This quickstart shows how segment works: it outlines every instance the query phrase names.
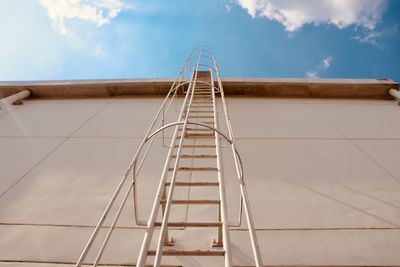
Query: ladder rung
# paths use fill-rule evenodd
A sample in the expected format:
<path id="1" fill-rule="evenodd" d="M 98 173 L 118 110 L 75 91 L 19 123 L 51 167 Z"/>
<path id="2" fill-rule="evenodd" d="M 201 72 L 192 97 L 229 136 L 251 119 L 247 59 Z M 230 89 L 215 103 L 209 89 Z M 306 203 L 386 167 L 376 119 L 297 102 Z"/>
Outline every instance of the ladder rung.
<path id="1" fill-rule="evenodd" d="M 195 120 L 197 121 L 192 120 L 189 122 L 205 123 L 201 121 L 199 121 Z M 210 121 L 204 122 L 207 124 L 212 123 L 210 124 L 214 124 L 214 122 L 212 121 L 208 122 Z M 211 133 L 212 130 L 208 128 L 208 129 Z M 190 133 L 193 134 L 193 132 Z"/>
<path id="2" fill-rule="evenodd" d="M 201 115 L 197 116 L 188 116 L 188 118 L 210 118 L 210 119 L 214 118 L 214 116 L 210 116 Z"/>
<path id="3" fill-rule="evenodd" d="M 192 110 L 189 112 L 194 113 L 212 113 L 215 111 L 211 110 L 201 110 L 195 111 L 197 110 L 194 111 Z"/>
<path id="4" fill-rule="evenodd" d="M 216 146 L 214 145 L 182 145 L 182 148 L 216 148 Z M 178 148 L 179 146 L 180 145 L 175 145 L 175 148 Z"/>
<path id="5" fill-rule="evenodd" d="M 183 154 L 185 155 L 180 155 L 180 158 L 215 158 L 218 156 L 214 155 L 210 155 L 198 154 Z M 172 155 L 172 158 L 176 158 L 177 157 L 176 155 Z"/>
<path id="6" fill-rule="evenodd" d="M 216 136 L 212 133 L 195 133 L 197 134 L 191 133 L 187 133 L 186 132 L 185 137 L 201 137 L 199 138 L 204 137 L 213 137 Z"/>
<path id="7" fill-rule="evenodd" d="M 214 122 L 210 121 L 212 122 L 208 121 L 206 122 L 201 122 L 199 123 L 208 124 L 212 124 L 213 126 Z"/>
<path id="8" fill-rule="evenodd" d="M 175 182 L 175 186 L 219 186 L 219 183 L 217 182 Z M 166 186 L 170 186 L 170 182 L 166 182 L 165 184 Z"/>
<path id="9" fill-rule="evenodd" d="M 206 128 L 186 128 L 187 131 L 207 131 L 214 132 L 210 129 Z M 180 128 L 179 131 L 182 131 L 182 128 Z"/>
<path id="10" fill-rule="evenodd" d="M 222 224 L 222 222 L 168 222 L 168 227 L 220 227 Z M 155 226 L 158 227 L 159 227 L 163 224 L 160 222 L 155 222 Z"/>
<path id="11" fill-rule="evenodd" d="M 193 134 L 188 134 L 190 135 L 185 135 L 185 138 L 188 139 L 196 139 L 200 138 L 205 139 L 213 139 L 214 137 L 214 135 L 212 134 L 208 135 L 200 134 L 199 135 Z M 182 136 L 177 136 L 177 139 L 180 139 L 181 137 Z"/>
<path id="12" fill-rule="evenodd" d="M 221 250 L 222 251 L 212 250 L 164 250 L 162 253 L 163 256 L 224 256 L 225 254 L 225 252 Z M 148 253 L 149 256 L 154 256 L 156 255 L 156 251 L 152 250 L 149 250 Z"/>
<path id="13" fill-rule="evenodd" d="M 178 171 L 218 171 L 218 169 L 214 167 L 180 167 L 179 166 Z M 173 171 L 175 169 L 173 168 L 169 168 L 169 171 Z"/>
<path id="14" fill-rule="evenodd" d="M 190 107 L 195 108 L 208 108 L 212 109 L 214 107 L 211 105 L 193 105 Z"/>
<path id="15" fill-rule="evenodd" d="M 210 130 L 206 131 L 199 131 L 198 133 L 194 131 L 188 131 L 186 130 L 185 138 L 186 137 L 214 137 L 214 133 Z M 180 138 L 180 136 L 175 137 L 178 138 Z"/>
<path id="16" fill-rule="evenodd" d="M 199 103 L 193 102 L 191 107 L 194 108 L 204 107 L 205 108 L 213 109 L 213 106 L 212 101 L 207 101 L 209 102 L 205 102 Z M 188 106 L 190 105 L 186 105 L 186 109 Z"/>
<path id="17" fill-rule="evenodd" d="M 213 204 L 220 204 L 220 201 L 218 200 L 172 200 L 172 204 L 179 204 L 177 205 L 188 204 L 204 205 Z M 165 203 L 168 201 L 164 199 L 162 201 L 161 199 L 161 204 Z"/>

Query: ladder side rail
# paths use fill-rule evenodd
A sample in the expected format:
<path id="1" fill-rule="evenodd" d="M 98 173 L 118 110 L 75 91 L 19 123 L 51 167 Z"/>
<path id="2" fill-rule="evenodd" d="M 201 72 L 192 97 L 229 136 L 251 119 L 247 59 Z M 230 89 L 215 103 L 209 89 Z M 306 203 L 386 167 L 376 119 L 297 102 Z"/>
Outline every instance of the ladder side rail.
<path id="1" fill-rule="evenodd" d="M 126 203 L 126 201 L 132 188 L 134 184 L 134 181 L 132 181 L 128 189 L 125 194 L 112 223 L 110 226 L 109 230 L 100 248 L 96 258 L 92 266 L 97 266 L 101 258 L 105 248 L 113 231 L 121 213 Z M 151 138 L 151 142 L 154 142 L 152 141 L 156 139 L 155 138 Z M 142 165 L 139 165 L 139 169 L 140 167 Z M 143 163 L 143 162 L 144 161 L 140 162 Z"/>
<path id="2" fill-rule="evenodd" d="M 164 214 L 163 213 L 159 238 L 156 251 L 154 266 L 158 267 L 160 266 L 165 237 L 166 232 L 168 227 L 168 223 L 169 215 L 171 208 L 173 195 L 174 191 L 178 167 L 179 165 L 181 152 L 185 134 L 186 134 L 186 129 L 188 118 L 190 111 L 190 107 L 192 103 L 193 95 L 193 87 L 195 86 L 195 82 L 190 92 L 191 97 L 187 111 L 184 120 L 177 150 L 176 155 L 175 161 L 171 178 L 168 191 L 165 207 Z"/>
<path id="3" fill-rule="evenodd" d="M 170 147 L 160 180 L 158 187 L 157 192 L 148 221 L 146 230 L 145 234 L 139 254 L 139 256 L 136 265 L 138 267 L 144 267 L 146 263 L 147 255 L 150 245 L 154 229 L 155 222 L 157 218 L 158 212 L 161 205 L 160 204 L 161 201 L 170 163 L 175 147 L 175 143 L 178 133 L 178 124 L 174 132 L 171 142 Z M 179 121 L 181 119 L 184 112 L 186 108 L 186 104 L 191 90 L 187 90 L 185 98 L 178 118 Z M 190 88 L 194 88 L 194 83 L 190 83 Z M 194 78 L 192 75 L 192 80 Z"/>
<path id="4" fill-rule="evenodd" d="M 224 176 L 223 173 L 223 168 L 221 160 L 220 137 L 218 133 L 214 131 L 216 149 L 217 163 L 217 167 L 218 171 L 217 172 L 219 187 L 219 195 L 221 207 L 220 211 L 221 213 L 223 240 L 223 246 L 225 253 L 225 267 L 230 267 L 234 264 L 232 262 L 231 247 L 229 229 L 229 219 L 227 207 Z M 211 86 L 212 92 L 213 109 L 214 123 L 214 128 L 218 130 L 218 119 L 216 110 L 217 106 L 216 107 L 215 91 L 214 86 Z M 213 84 L 212 70 L 210 68 L 211 80 L 211 84 Z"/>
<path id="5" fill-rule="evenodd" d="M 147 226 L 147 223 L 139 219 L 139 213 L 137 207 L 137 191 L 136 180 L 138 176 L 143 164 L 146 159 L 147 155 L 150 150 L 155 139 L 149 138 L 146 141 L 150 140 L 150 144 L 147 146 L 146 150 L 142 156 L 142 159 L 138 165 L 136 167 L 137 161 L 135 163 L 133 175 L 134 184 L 133 188 L 134 192 L 134 216 L 136 224 L 140 226 Z M 177 90 L 183 85 L 189 84 L 189 85 L 194 82 L 192 81 L 187 81 L 189 82 L 184 82 L 179 84 L 175 86 L 174 96 L 172 97 L 175 97 L 177 93 Z M 175 98 L 171 98 L 171 99 L 166 109 L 167 113 L 169 109 L 174 99 Z M 158 129 L 163 126 L 165 121 L 161 121 L 158 125 Z M 164 144 L 164 131 L 162 132 L 163 136 L 163 146 Z"/>
<path id="6" fill-rule="evenodd" d="M 113 194 L 111 198 L 91 235 L 84 248 L 76 264 L 77 267 L 83 266 L 82 265 L 98 234 L 114 203 L 134 166 L 135 165 L 140 152 L 147 140 L 147 139 L 160 115 L 165 104 L 170 97 L 171 94 L 174 90 L 175 85 L 180 76 L 183 74 L 183 69 L 174 82 L 172 86 L 156 114 L 146 133 L 146 134 L 141 143 L 137 151 L 131 161 L 121 180 Z M 185 62 L 183 68 L 187 65 L 187 63 L 191 57 L 190 55 Z"/>
<path id="7" fill-rule="evenodd" d="M 146 149 L 138 166 L 136 166 L 137 161 L 135 162 L 135 166 L 133 170 L 133 192 L 134 204 L 133 202 L 134 208 L 134 216 L 136 224 L 142 226 L 147 226 L 146 222 L 140 220 L 139 217 L 139 212 L 137 206 L 138 202 L 137 197 L 137 191 L 136 180 L 139 174 L 144 162 L 145 161 L 150 150 L 155 140 L 155 138 L 151 138 L 149 144 Z M 163 119 L 158 125 L 158 129 L 160 126 L 164 126 L 164 117 Z M 173 98 L 172 98 L 168 105 L 167 110 L 167 112 L 173 100 Z M 163 146 L 164 144 L 164 140 L 165 136 L 163 130 L 162 134 L 163 142 Z M 176 96 L 177 90 L 175 90 L 174 97 Z"/>
<path id="8" fill-rule="evenodd" d="M 162 217 L 162 222 L 154 262 L 154 267 L 158 267 L 161 265 L 161 261 L 164 244 L 165 236 L 168 226 L 169 213 L 171 208 L 172 202 L 172 198 L 174 190 L 177 172 L 180 160 L 180 155 L 182 148 L 183 143 L 191 107 L 193 100 L 195 87 L 198 74 L 198 68 L 200 61 L 200 57 L 198 55 L 197 65 L 194 71 L 192 76 L 194 80 L 190 89 L 187 91 L 186 100 L 188 95 L 190 95 L 190 100 L 187 106 L 185 101 L 182 106 L 182 110 L 179 119 L 180 121 L 182 117 L 184 109 L 186 111 L 185 115 L 178 147 L 175 160 L 172 176 L 170 182 L 168 194 L 166 203 L 164 213 Z M 168 166 L 165 165 L 167 172 L 169 168 L 169 164 L 171 159 L 171 155 L 167 155 L 170 157 L 166 160 L 168 161 Z M 175 135 L 170 145 L 175 147 L 176 137 Z M 177 134 L 179 127 L 176 127 L 175 134 Z M 160 205 L 160 200 L 158 200 L 158 205 Z M 202 53 L 202 51 L 200 50 L 200 56 Z M 138 267 L 142 267 L 138 263 Z M 163 188 L 165 185 L 163 183 Z M 154 228 L 154 222 L 153 225 Z M 147 250 L 146 253 L 147 256 Z"/>
<path id="9" fill-rule="evenodd" d="M 163 116 L 162 121 L 158 124 L 158 128 L 159 128 L 165 125 L 164 115 L 169 109 L 171 105 L 176 98 L 177 93 L 179 88 L 183 86 L 188 84 L 190 87 L 190 84 L 194 82 L 192 80 L 188 81 L 184 81 L 184 76 L 181 76 L 181 79 L 177 82 L 178 84 L 174 86 L 173 84 L 172 89 L 174 92 L 174 94 L 168 104 L 167 108 L 164 110 L 165 104 L 163 107 Z M 140 226 L 145 226 L 148 224 L 145 222 L 140 220 L 139 217 L 137 205 L 138 201 L 137 200 L 137 195 L 136 191 L 137 187 L 136 188 L 136 184 L 134 181 L 133 191 L 134 189 L 134 215 L 136 224 Z M 142 157 L 142 159 L 138 166 L 135 165 L 136 172 L 134 173 L 133 174 L 133 180 L 135 181 L 137 176 L 138 176 L 142 166 L 152 145 L 155 139 L 151 139 L 150 143 Z M 164 131 L 162 131 L 163 146 L 167 147 L 169 147 L 165 145 L 165 138 Z M 194 65 L 186 64 L 186 69 L 183 71 L 185 72 L 187 68 L 190 68 L 197 65 Z M 199 83 L 209 84 L 211 84 L 206 82 L 202 81 L 195 81 Z M 193 57 L 193 53 L 189 56 Z M 202 56 L 204 55 L 200 55 L 198 56 Z"/>
<path id="10" fill-rule="evenodd" d="M 179 89 L 187 84 L 193 83 L 192 82 L 191 80 L 187 81 L 184 80 L 184 76 L 182 76 L 179 81 L 177 85 L 175 87 L 174 95 L 172 96 L 170 101 L 165 111 L 163 108 L 162 118 L 161 122 L 158 126 L 158 128 L 159 128 L 165 125 L 165 114 L 168 113 L 170 107 L 175 100 L 175 104 L 176 104 L 178 97 L 176 97 Z M 168 148 L 168 147 L 165 143 L 165 135 L 163 131 L 162 136 L 163 143 L 162 141 L 162 143 L 163 147 Z M 140 169 L 139 167 L 138 169 Z"/>
<path id="11" fill-rule="evenodd" d="M 240 202 L 239 206 L 240 204 L 238 215 L 238 223 L 234 224 L 229 224 L 230 227 L 240 227 L 242 224 L 243 204 L 243 199 L 240 197 L 239 196 Z M 212 80 L 212 83 L 202 81 L 201 83 L 203 83 L 211 86 L 212 89 L 215 90 L 215 93 L 220 93 L 220 91 L 218 87 L 214 86 L 214 80 Z M 229 143 L 229 145 L 232 145 L 231 140 L 230 142 L 230 137 L 228 138 L 224 136 L 225 138 L 223 139 Z M 240 178 L 238 179 L 244 179 L 243 175 L 241 175 L 242 171 L 241 170 L 238 174 Z M 213 72 L 214 73 L 216 73 L 215 68 L 210 68 L 211 72 L 211 77 Z M 238 154 L 238 152 L 236 150 L 236 148 L 233 148 L 233 152 L 236 154 Z M 222 135 L 222 133 L 220 132 L 216 132 L 220 135 Z M 227 147 L 228 145 L 228 144 L 225 146 L 221 145 L 221 147 Z M 237 167 L 240 169 L 242 169 L 242 167 Z M 217 113 L 219 113 L 217 109 L 216 108 Z"/>
<path id="12" fill-rule="evenodd" d="M 227 123 L 229 137 L 232 141 L 231 145 L 237 173 L 239 179 L 240 185 L 241 196 L 243 200 L 244 206 L 244 210 L 249 230 L 249 232 L 255 263 L 257 267 L 262 267 L 263 263 L 259 246 L 257 237 L 255 231 L 254 221 L 252 217 L 248 195 L 243 177 L 245 175 L 240 172 L 244 171 L 240 169 L 239 164 L 240 159 L 241 158 L 237 157 L 235 141 L 232 128 L 226 101 L 222 84 L 217 65 L 214 55 L 214 63 L 216 71 L 218 86 L 220 90 L 221 98 L 222 103 L 224 112 L 225 119 Z"/>
<path id="13" fill-rule="evenodd" d="M 178 90 L 177 88 L 174 92 L 174 94 L 171 99 L 165 111 L 164 106 L 162 112 L 161 125 L 164 126 L 165 120 L 165 114 L 168 113 L 170 106 L 173 101 L 176 97 Z M 179 88 L 182 84 L 182 80 L 183 78 L 181 77 L 178 82 L 178 83 L 177 87 Z M 165 146 L 165 136 L 164 131 L 162 134 L 163 146 Z M 140 168 L 141 167 L 137 168 L 140 169 Z M 159 126 L 160 128 L 160 123 Z M 145 154 L 147 154 L 146 152 Z"/>
<path id="14" fill-rule="evenodd" d="M 128 197 L 130 193 L 133 186 L 133 181 L 132 181 L 124 196 L 120 205 L 115 216 L 113 221 L 101 246 L 98 253 L 92 266 L 94 267 L 98 266 L 99 263 L 106 247 L 111 236 L 115 228 L 116 224 L 125 205 Z"/>
<path id="15" fill-rule="evenodd" d="M 138 166 L 136 166 L 137 161 L 135 162 L 135 166 L 134 170 L 137 170 L 133 173 L 134 187 L 133 185 L 134 195 L 134 216 L 136 224 L 140 226 L 145 226 L 148 224 L 145 222 L 140 220 L 139 217 L 137 206 L 138 201 L 137 200 L 137 193 L 136 178 L 139 174 L 140 171 L 143 164 L 146 159 L 147 155 L 151 148 L 154 141 L 155 140 L 151 138 L 150 143 L 146 149 Z M 159 122 L 157 129 L 165 125 L 164 114 L 164 112 L 169 112 L 169 109 L 173 102 L 176 97 L 179 88 L 184 85 L 193 83 L 193 81 L 188 81 L 180 80 L 177 85 L 176 85 L 172 87 L 174 92 L 174 94 L 170 100 L 166 109 L 164 110 L 163 108 L 163 118 L 161 122 Z M 165 146 L 165 138 L 164 131 L 162 132 L 163 146 Z"/>

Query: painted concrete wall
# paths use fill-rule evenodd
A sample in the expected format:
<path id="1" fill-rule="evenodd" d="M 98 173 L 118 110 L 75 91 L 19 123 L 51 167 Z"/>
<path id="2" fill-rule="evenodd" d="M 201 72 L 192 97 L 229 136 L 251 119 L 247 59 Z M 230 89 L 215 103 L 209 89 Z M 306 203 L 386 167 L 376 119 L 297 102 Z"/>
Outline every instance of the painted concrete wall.
<path id="1" fill-rule="evenodd" d="M 244 160 L 247 185 L 265 265 L 400 265 L 400 122 L 400 108 L 393 100 L 341 100 L 230 98 L 228 102 L 239 150 Z M 157 98 L 64 100 L 27 100 L 23 106 L 12 106 L 10 110 L 0 110 L 0 266 L 59 266 L 58 262 L 70 267 L 79 256 L 96 223 L 131 159 L 162 99 Z M 144 230 L 134 224 L 131 197 L 102 262 L 112 265 L 135 263 Z M 166 150 L 159 137 L 155 144 L 161 149 L 150 156 L 151 163 L 145 167 L 143 172 L 140 209 L 142 217 L 147 214 Z M 199 245 L 208 248 L 216 233 L 208 230 L 192 229 L 172 231 L 179 247 L 191 248 Z M 231 231 L 235 265 L 252 265 L 252 257 L 247 233 L 244 227 Z M 232 166 L 228 151 L 224 148 L 226 176 L 230 205 L 229 210 L 232 220 L 236 219 L 238 203 L 236 184 L 229 172 Z M 173 212 L 173 219 L 212 220 L 215 212 L 208 209 L 189 209 L 182 207 Z M 214 192 L 207 192 L 178 190 L 176 196 L 196 198 L 213 197 Z M 202 258 L 174 259 L 170 262 L 191 266 L 206 265 Z M 220 265 L 221 258 L 207 261 L 208 266 Z M 178 115 L 177 108 L 167 116 L 171 120 Z"/>

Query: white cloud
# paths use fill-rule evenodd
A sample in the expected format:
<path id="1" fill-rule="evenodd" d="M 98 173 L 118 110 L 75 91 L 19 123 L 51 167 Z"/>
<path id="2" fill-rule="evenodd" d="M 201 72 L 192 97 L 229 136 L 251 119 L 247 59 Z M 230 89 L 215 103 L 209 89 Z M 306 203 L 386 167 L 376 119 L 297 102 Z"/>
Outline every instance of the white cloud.
<path id="1" fill-rule="evenodd" d="M 371 31 L 363 35 L 359 35 L 352 37 L 353 39 L 357 40 L 362 43 L 367 43 L 371 44 L 375 46 L 378 46 L 377 38 L 379 38 L 382 34 L 381 32 L 377 31 Z"/>
<path id="2" fill-rule="evenodd" d="M 237 0 L 240 6 L 247 10 L 252 17 L 264 17 L 278 22 L 282 24 L 289 33 L 294 32 L 307 24 L 320 24 L 325 23 L 334 25 L 341 29 L 353 25 L 363 27 L 370 30 L 374 29 L 376 25 L 380 22 L 383 12 L 387 4 L 387 0 Z"/>
<path id="3" fill-rule="evenodd" d="M 316 72 L 310 71 L 306 73 L 306 77 L 311 79 L 315 79 L 319 78 L 318 73 L 319 72 Z"/>
<path id="4" fill-rule="evenodd" d="M 315 69 L 306 73 L 306 77 L 309 78 L 314 79 L 319 78 L 320 72 L 324 72 L 328 70 L 331 66 L 333 59 L 332 55 L 327 57 L 323 58 L 321 62 L 315 67 Z"/>
<path id="5" fill-rule="evenodd" d="M 323 59 L 321 65 L 322 68 L 326 70 L 327 69 L 331 66 L 332 58 L 333 60 L 332 56 L 330 56 L 328 57 Z"/>
<path id="6" fill-rule="evenodd" d="M 222 4 L 224 5 L 227 12 L 230 12 L 232 8 L 235 3 L 235 0 L 222 0 Z"/>
<path id="7" fill-rule="evenodd" d="M 68 30 L 65 25 L 65 21 L 71 19 L 78 19 L 93 23 L 98 27 L 108 23 L 121 12 L 125 5 L 118 0 L 39 0 L 42 5 L 46 8 L 49 16 L 53 22 L 53 24 L 57 30 L 64 34 L 68 34 Z"/>
<path id="8" fill-rule="evenodd" d="M 391 36 L 397 34 L 399 26 L 400 25 L 396 24 L 393 27 L 379 30 L 368 31 L 352 37 L 352 39 L 357 40 L 362 43 L 367 43 L 377 47 L 384 48 L 379 44 L 378 39 L 382 37 L 389 36 Z"/>

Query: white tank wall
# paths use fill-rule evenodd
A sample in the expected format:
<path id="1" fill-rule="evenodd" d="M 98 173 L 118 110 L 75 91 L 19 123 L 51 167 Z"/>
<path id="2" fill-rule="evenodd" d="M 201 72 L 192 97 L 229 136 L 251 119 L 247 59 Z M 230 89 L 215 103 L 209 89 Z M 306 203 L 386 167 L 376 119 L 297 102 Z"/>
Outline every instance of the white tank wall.
<path id="1" fill-rule="evenodd" d="M 400 265 L 400 163 L 400 123 L 394 123 L 400 119 L 400 109 L 393 100 L 327 100 L 230 98 L 228 102 L 239 149 L 244 161 L 247 183 L 258 236 L 266 265 Z M 10 111 L 0 110 L 0 265 L 8 265 L 8 261 L 14 262 L 11 266 L 41 266 L 38 262 L 63 263 L 67 264 L 75 262 L 135 151 L 162 100 L 157 98 L 140 98 L 136 99 L 64 100 L 26 100 L 22 106 L 12 106 Z M 108 252 L 104 256 L 104 263 L 115 264 L 131 263 L 136 259 L 144 231 L 135 227 L 117 229 Z M 250 247 L 247 231 L 231 231 L 235 265 L 252 265 Z M 154 167 L 147 169 L 144 174 L 147 180 L 143 185 L 148 197 L 140 204 L 149 205 L 152 200 L 150 196 L 165 154 L 165 150 L 150 157 Z M 182 247 L 198 245 L 200 237 L 211 241 L 215 234 L 194 229 L 189 232 L 175 231 L 173 235 Z M 191 219 L 205 216 L 209 211 L 184 210 L 176 210 L 174 216 L 179 219 L 188 212 Z M 132 226 L 132 206 L 123 212 L 121 226 Z M 202 260 L 194 258 L 176 260 L 186 266 L 196 266 Z M 235 196 L 233 182 L 229 189 L 231 201 Z M 220 263 L 218 259 L 212 259 L 207 265 Z M 186 196 L 188 192 L 181 190 L 176 195 Z M 230 208 L 231 216 L 237 209 L 233 204 Z M 232 166 L 228 159 L 224 168 Z M 200 197 L 210 192 L 198 192 Z M 201 243 L 206 249 L 209 241 Z"/>

